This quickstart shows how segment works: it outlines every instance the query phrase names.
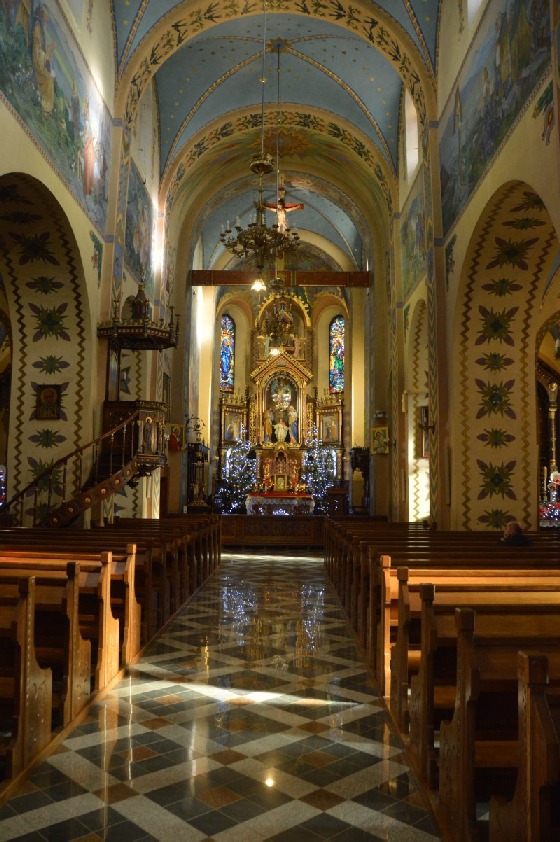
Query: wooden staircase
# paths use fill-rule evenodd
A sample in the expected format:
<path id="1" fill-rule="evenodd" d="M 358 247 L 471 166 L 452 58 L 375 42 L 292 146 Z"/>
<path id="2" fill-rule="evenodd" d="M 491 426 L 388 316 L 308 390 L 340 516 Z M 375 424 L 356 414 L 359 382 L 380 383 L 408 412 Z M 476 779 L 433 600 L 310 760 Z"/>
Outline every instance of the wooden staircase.
<path id="1" fill-rule="evenodd" d="M 50 526 L 58 528 L 71 525 L 87 510 L 101 505 L 128 484 L 167 464 L 167 445 L 165 433 L 167 407 L 163 404 L 158 408 L 151 404 L 148 408 L 137 408 L 124 420 L 97 438 L 55 462 L 37 476 L 27 486 L 12 497 L 0 510 L 0 522 L 16 526 Z"/>

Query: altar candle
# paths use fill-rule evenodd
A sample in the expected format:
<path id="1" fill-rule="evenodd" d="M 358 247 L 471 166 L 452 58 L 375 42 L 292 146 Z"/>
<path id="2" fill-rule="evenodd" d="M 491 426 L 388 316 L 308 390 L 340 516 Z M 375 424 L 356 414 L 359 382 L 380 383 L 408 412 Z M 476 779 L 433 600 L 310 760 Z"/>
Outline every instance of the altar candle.
<path id="1" fill-rule="evenodd" d="M 547 468 L 545 465 L 543 470 L 544 472 L 544 492 L 546 495 L 547 489 Z"/>

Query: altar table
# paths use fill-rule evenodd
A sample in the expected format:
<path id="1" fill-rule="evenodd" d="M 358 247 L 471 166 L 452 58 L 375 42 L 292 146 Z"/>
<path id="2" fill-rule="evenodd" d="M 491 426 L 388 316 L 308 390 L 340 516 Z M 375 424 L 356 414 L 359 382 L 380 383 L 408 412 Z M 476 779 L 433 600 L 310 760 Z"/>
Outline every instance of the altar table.
<path id="1" fill-rule="evenodd" d="M 313 514 L 314 506 L 314 501 L 311 494 L 299 493 L 280 493 L 271 492 L 267 493 L 257 493 L 249 494 L 246 499 L 246 504 L 247 514 L 252 515 L 289 515 L 293 514 L 300 515 Z"/>

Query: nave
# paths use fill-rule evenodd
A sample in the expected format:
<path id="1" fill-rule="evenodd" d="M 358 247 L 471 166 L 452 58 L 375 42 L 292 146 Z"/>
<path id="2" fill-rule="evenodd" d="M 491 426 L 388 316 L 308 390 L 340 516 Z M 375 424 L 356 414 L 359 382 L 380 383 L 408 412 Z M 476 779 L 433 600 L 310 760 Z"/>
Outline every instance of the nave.
<path id="1" fill-rule="evenodd" d="M 419 842 L 441 838 L 418 781 L 410 768 L 399 739 L 324 572 L 321 558 L 312 556 L 224 553 L 221 566 L 144 651 L 140 660 L 90 709 L 84 719 L 31 775 L 26 784 L 0 810 L 0 840 L 35 842 L 70 840 L 171 840 L 232 840 L 244 842 L 329 839 L 344 842 L 391 840 Z"/>

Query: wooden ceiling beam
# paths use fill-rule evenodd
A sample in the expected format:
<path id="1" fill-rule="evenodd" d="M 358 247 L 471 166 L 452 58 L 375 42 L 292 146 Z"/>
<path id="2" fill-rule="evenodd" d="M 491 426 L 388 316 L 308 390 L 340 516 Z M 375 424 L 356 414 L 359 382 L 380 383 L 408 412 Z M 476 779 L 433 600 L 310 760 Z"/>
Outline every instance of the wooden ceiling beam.
<path id="1" fill-rule="evenodd" d="M 369 273 L 360 271 L 348 272 L 279 270 L 277 274 L 283 279 L 286 287 L 307 286 L 319 286 L 356 287 L 365 288 L 369 287 Z M 189 275 L 190 286 L 212 286 L 251 285 L 259 276 L 256 271 L 206 270 L 190 270 Z"/>

